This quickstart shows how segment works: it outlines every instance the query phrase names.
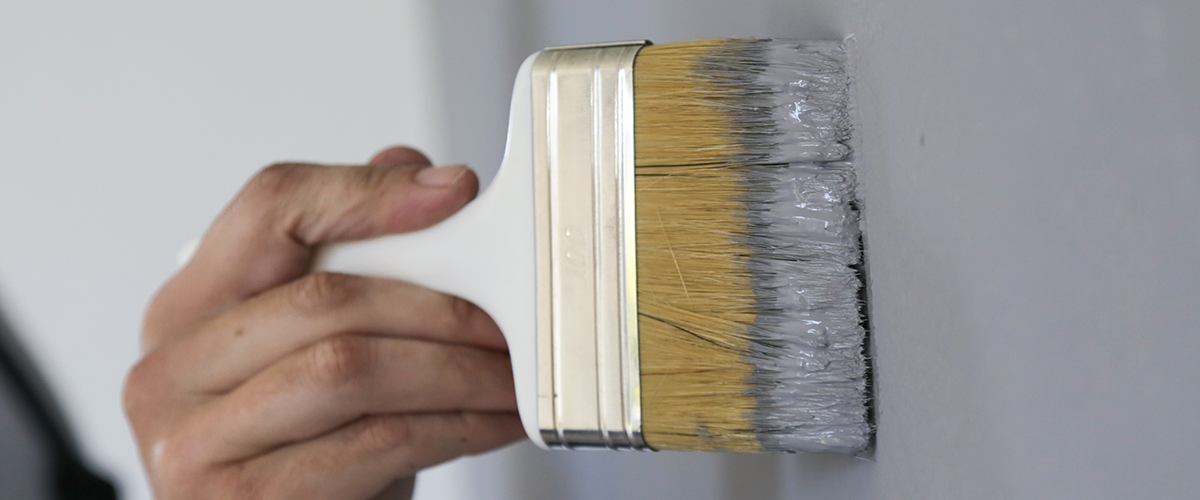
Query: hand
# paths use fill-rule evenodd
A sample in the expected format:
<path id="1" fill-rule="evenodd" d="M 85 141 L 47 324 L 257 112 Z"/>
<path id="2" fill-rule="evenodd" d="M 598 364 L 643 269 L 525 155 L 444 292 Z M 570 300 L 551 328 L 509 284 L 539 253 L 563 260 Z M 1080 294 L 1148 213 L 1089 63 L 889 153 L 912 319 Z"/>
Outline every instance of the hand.
<path id="1" fill-rule="evenodd" d="M 398 281 L 309 271 L 318 245 L 426 228 L 454 213 L 474 197 L 479 181 L 465 166 L 433 168 L 422 154 L 407 148 L 391 148 L 380 153 L 366 166 L 350 168 L 287 163 L 268 167 L 251 180 L 212 225 L 190 262 L 163 286 L 146 311 L 142 337 L 145 355 L 127 378 L 124 400 L 157 499 L 189 498 L 365 499 L 381 493 L 410 492 L 416 471 L 461 455 L 492 449 L 522 437 L 505 340 L 485 312 L 462 300 Z"/>

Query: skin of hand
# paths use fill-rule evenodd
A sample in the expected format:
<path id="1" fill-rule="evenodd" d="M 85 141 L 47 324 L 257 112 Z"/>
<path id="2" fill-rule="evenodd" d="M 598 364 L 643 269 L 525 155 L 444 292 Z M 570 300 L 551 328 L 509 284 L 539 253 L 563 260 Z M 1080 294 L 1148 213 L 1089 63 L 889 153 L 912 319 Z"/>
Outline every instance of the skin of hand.
<path id="1" fill-rule="evenodd" d="M 478 179 L 464 166 L 432 167 L 427 157 L 412 149 L 395 147 L 380 152 L 364 167 L 274 164 L 255 176 L 212 224 L 191 260 L 161 288 L 146 310 L 142 335 L 144 357 L 132 369 L 125 384 L 124 403 L 157 499 L 205 498 L 356 499 L 410 497 L 416 471 L 459 456 L 493 449 L 522 437 L 505 340 L 485 312 L 463 300 L 399 281 L 329 273 L 311 273 L 312 261 L 319 245 L 427 228 L 454 213 L 475 197 Z"/>

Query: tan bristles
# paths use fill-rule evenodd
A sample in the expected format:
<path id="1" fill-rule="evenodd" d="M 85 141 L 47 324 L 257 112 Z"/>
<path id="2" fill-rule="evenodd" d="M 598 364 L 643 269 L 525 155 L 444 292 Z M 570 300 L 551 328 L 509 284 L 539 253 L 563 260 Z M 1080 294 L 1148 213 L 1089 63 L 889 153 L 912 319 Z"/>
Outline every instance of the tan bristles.
<path id="1" fill-rule="evenodd" d="M 745 261 L 730 256 L 744 255 L 748 250 L 731 236 L 746 228 L 745 209 L 729 193 L 738 191 L 737 177 L 726 168 L 658 167 L 640 169 L 637 178 L 638 295 L 644 429 L 646 440 L 653 448 L 743 451 L 761 451 L 751 421 L 756 404 L 748 389 L 753 366 L 741 359 L 748 346 L 745 327 L 755 319 L 755 298 Z"/>
<path id="2" fill-rule="evenodd" d="M 865 446 L 869 432 L 864 416 L 862 353 L 850 345 L 820 346 L 822 332 L 799 331 L 795 338 L 771 338 L 806 321 L 804 314 L 839 315 L 861 334 L 856 314 L 858 281 L 850 267 L 857 263 L 857 220 L 846 220 L 848 241 L 792 241 L 786 215 L 777 240 L 773 209 L 777 189 L 799 186 L 791 176 L 775 183 L 775 172 L 816 171 L 847 157 L 844 141 L 849 126 L 842 123 L 844 103 L 822 101 L 831 95 L 843 99 L 845 89 L 813 94 L 815 125 L 789 123 L 786 135 L 776 130 L 771 104 L 762 107 L 760 99 L 779 89 L 753 85 L 758 74 L 766 70 L 769 46 L 763 41 L 736 39 L 653 45 L 641 49 L 634 66 L 637 259 L 643 436 L 654 449 L 754 452 L 769 451 L 854 451 Z M 772 281 L 793 270 L 789 266 L 817 266 L 815 279 L 829 281 L 834 292 L 846 291 L 836 306 L 794 313 L 771 296 L 791 289 Z M 838 397 L 835 411 L 792 418 L 790 403 L 783 402 L 784 415 L 774 415 L 779 388 L 800 382 L 822 387 L 815 394 L 798 394 L 800 411 L 825 406 L 821 398 Z M 858 378 L 851 381 L 814 379 L 823 374 L 790 357 L 795 342 L 816 344 L 835 378 Z M 843 162 L 827 170 L 841 177 L 830 200 L 850 214 L 853 174 Z M 838 436 L 810 446 L 791 437 L 811 430 Z M 793 141 L 780 149 L 774 142 L 785 135 Z M 830 296 L 822 289 L 814 304 Z M 816 84 L 844 85 L 845 79 Z"/>
<path id="3" fill-rule="evenodd" d="M 706 55 L 725 44 L 724 40 L 702 40 L 693 42 L 653 45 L 643 48 L 635 61 L 636 166 L 691 165 L 705 165 L 735 157 L 743 150 L 730 133 L 735 126 L 719 108 L 722 100 L 728 100 L 731 96 L 714 87 L 712 78 L 699 78 L 695 66 L 698 58 Z"/>
<path id="4" fill-rule="evenodd" d="M 695 450 L 762 451 L 751 422 L 756 402 L 748 389 L 753 366 L 741 359 L 748 347 L 747 328 L 756 316 L 755 297 L 745 259 L 750 250 L 736 237 L 748 228 L 738 175 L 727 167 L 712 165 L 740 154 L 741 146 L 730 139 L 731 123 L 706 96 L 714 95 L 710 80 L 696 77 L 693 67 L 697 58 L 724 44 L 719 39 L 644 47 L 635 62 L 636 174 L 639 334 L 640 338 L 644 431 L 647 442 L 656 449 Z"/>

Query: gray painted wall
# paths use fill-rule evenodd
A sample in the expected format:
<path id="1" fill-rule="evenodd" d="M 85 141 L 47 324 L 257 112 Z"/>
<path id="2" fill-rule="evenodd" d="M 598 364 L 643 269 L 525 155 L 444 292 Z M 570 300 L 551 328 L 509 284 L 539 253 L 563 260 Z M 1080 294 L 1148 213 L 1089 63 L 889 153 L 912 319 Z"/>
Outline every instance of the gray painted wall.
<path id="1" fill-rule="evenodd" d="M 1192 1 L 1057 1 L 954 2 L 933 0 L 673 1 L 440 1 L 449 126 L 450 159 L 493 170 L 501 154 L 507 97 L 516 65 L 525 54 L 546 45 L 638 38 L 660 41 L 744 35 L 835 39 L 854 34 L 862 190 L 865 201 L 880 414 L 875 461 L 819 456 L 730 456 L 687 454 L 542 453 L 525 446 L 435 471 L 417 489 L 426 498 L 914 498 L 1180 498 L 1200 496 L 1200 432 L 1193 423 L 1200 412 L 1200 368 L 1193 362 L 1200 350 L 1200 120 L 1200 4 Z"/>

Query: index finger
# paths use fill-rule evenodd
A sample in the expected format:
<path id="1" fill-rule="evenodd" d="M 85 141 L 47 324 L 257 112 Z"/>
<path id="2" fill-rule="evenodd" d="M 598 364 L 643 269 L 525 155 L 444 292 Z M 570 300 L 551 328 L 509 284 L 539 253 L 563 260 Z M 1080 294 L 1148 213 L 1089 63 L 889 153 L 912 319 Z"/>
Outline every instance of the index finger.
<path id="1" fill-rule="evenodd" d="M 351 167 L 293 163 L 275 164 L 259 172 L 214 221 L 191 260 L 159 292 L 147 312 L 143 341 L 147 351 L 178 327 L 199 323 L 257 294 L 307 274 L 319 244 L 362 239 L 425 228 L 443 220 L 471 200 L 479 187 L 476 177 L 464 166 L 431 167 L 422 154 L 403 148 L 393 148 L 380 153 L 370 165 Z"/>

